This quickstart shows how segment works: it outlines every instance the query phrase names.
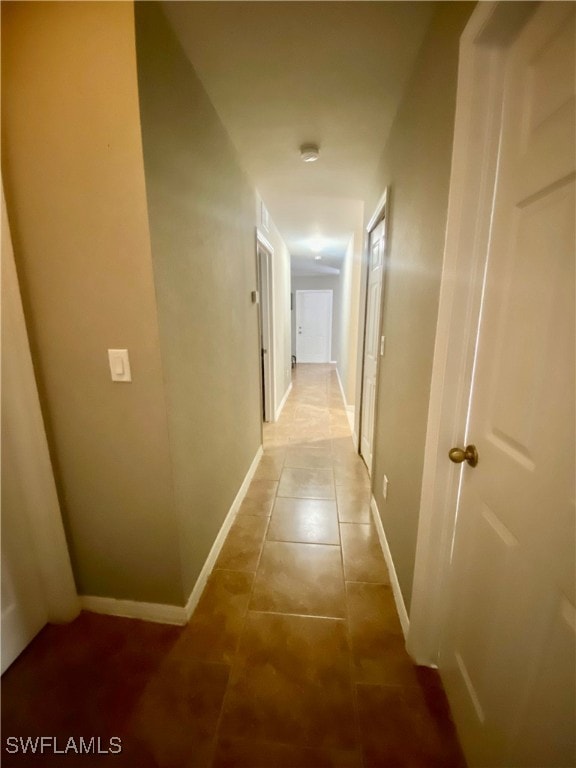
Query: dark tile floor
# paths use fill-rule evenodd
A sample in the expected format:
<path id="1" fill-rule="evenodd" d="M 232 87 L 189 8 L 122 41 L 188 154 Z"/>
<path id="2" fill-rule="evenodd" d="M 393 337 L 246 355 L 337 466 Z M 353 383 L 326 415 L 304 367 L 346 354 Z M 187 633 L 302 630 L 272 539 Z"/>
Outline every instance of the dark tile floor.
<path id="1" fill-rule="evenodd" d="M 278 423 L 265 426 L 265 453 L 191 621 L 181 628 L 84 613 L 69 626 L 47 626 L 2 678 L 2 765 L 55 767 L 118 766 L 133 768 L 397 768 L 464 767 L 440 681 L 435 671 L 414 666 L 407 655 L 384 560 L 369 509 L 369 483 L 364 465 L 355 452 L 335 373 L 331 366 L 298 366 L 293 389 Z M 103 750 L 112 735 L 122 739 L 121 754 L 11 755 L 5 749 L 7 736 L 57 736 L 60 750 L 70 736 L 100 736 Z"/>

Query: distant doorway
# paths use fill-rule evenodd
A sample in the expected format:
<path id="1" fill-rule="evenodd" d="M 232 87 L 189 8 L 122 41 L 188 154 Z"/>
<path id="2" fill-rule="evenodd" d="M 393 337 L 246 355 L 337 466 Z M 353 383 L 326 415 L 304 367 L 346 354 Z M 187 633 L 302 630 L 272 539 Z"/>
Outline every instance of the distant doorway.
<path id="1" fill-rule="evenodd" d="M 298 363 L 330 363 L 331 357 L 332 316 L 333 294 L 332 290 L 297 290 L 296 295 L 296 355 Z"/>

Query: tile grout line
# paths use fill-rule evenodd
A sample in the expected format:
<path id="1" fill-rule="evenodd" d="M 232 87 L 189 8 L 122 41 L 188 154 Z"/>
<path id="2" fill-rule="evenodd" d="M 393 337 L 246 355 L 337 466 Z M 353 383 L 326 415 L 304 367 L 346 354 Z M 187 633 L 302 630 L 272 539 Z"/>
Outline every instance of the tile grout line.
<path id="1" fill-rule="evenodd" d="M 344 596 L 346 619 L 346 633 L 348 649 L 348 663 L 350 680 L 350 684 L 355 723 L 356 743 L 356 751 L 359 755 L 361 765 L 365 767 L 364 755 L 360 722 L 360 715 L 358 703 L 357 688 L 355 677 L 355 664 L 352 641 L 352 637 L 349 604 L 346 574 L 344 558 L 344 545 L 343 541 L 337 492 L 335 482 L 335 491 L 336 497 L 339 535 L 341 544 L 340 549 L 342 568 L 342 573 L 344 584 Z M 336 476 L 334 465 L 333 463 L 334 476 Z"/>
<path id="2" fill-rule="evenodd" d="M 356 751 L 359 754 L 361 765 L 365 767 L 364 753 L 362 739 L 362 734 L 360 726 L 360 716 L 358 703 L 357 688 L 355 677 L 355 666 L 352 642 L 350 616 L 348 594 L 344 557 L 344 547 L 342 533 L 337 491 L 335 465 L 333 460 L 333 467 L 338 523 L 338 528 L 340 540 L 340 551 L 342 567 L 342 572 L 344 584 L 344 596 L 346 619 L 346 632 L 348 648 L 348 661 L 353 710 L 354 710 L 356 740 L 357 744 Z M 333 450 L 333 459 L 335 458 Z"/>
<path id="3" fill-rule="evenodd" d="M 238 663 L 238 655 L 242 639 L 244 634 L 250 611 L 250 606 L 254 592 L 255 582 L 263 551 L 274 505 L 278 497 L 277 494 L 281 476 L 284 468 L 285 456 L 284 457 L 277 484 L 273 502 L 270 513 L 267 517 L 267 522 L 262 541 L 256 567 L 253 573 L 246 610 L 238 636 L 235 649 L 229 665 L 229 673 L 225 691 L 223 696 L 218 719 L 213 737 L 211 765 L 215 763 L 217 747 L 220 737 L 222 722 L 227 703 L 231 690 L 234 672 Z M 264 450 L 266 440 L 263 435 Z"/>
<path id="4" fill-rule="evenodd" d="M 285 616 L 290 615 L 310 618 L 329 619 L 333 621 L 344 621 L 347 641 L 348 664 L 353 707 L 355 720 L 356 742 L 355 752 L 360 755 L 360 760 L 364 765 L 359 719 L 359 714 L 353 670 L 353 663 L 346 582 L 344 567 L 342 541 L 336 489 L 336 475 L 334 465 L 334 437 L 330 434 L 329 438 L 321 438 L 330 440 L 332 459 L 331 470 L 334 495 L 333 499 L 317 499 L 312 496 L 311 500 L 319 500 L 334 501 L 336 508 L 336 517 L 340 544 L 323 544 L 319 546 L 339 546 L 342 571 L 342 580 L 345 617 L 323 616 L 312 614 L 293 614 L 289 613 L 251 610 L 250 606 L 253 598 L 257 575 L 261 562 L 266 541 L 274 541 L 267 538 L 276 502 L 279 498 L 293 498 L 297 499 L 309 497 L 291 497 L 279 496 L 278 492 L 283 472 L 287 468 L 286 463 L 287 452 L 291 446 L 287 444 L 271 509 L 270 514 L 265 516 L 267 520 L 256 567 L 251 585 L 247 608 L 238 637 L 235 651 L 229 666 L 229 675 L 221 706 L 212 746 L 212 755 L 211 766 L 215 761 L 218 742 L 220 738 L 222 722 L 231 690 L 235 670 L 238 665 L 238 655 L 250 613 L 277 615 Z M 304 436 L 298 439 L 303 443 L 308 444 L 313 440 L 312 436 Z M 288 440 L 294 444 L 294 415 L 291 420 L 293 429 Z M 313 542 L 280 542 L 303 544 Z M 265 517 L 260 514 L 255 517 Z"/>
<path id="5" fill-rule="evenodd" d="M 346 620 L 345 616 L 333 616 L 322 614 L 309 614 L 293 612 L 273 611 L 269 611 L 261 609 L 249 609 L 249 613 L 266 615 L 285 616 L 309 619 L 315 619 L 345 622 Z"/>
<path id="6" fill-rule="evenodd" d="M 240 647 L 244 634 L 250 611 L 250 605 L 252 601 L 256 579 L 269 526 L 272 512 L 268 518 L 261 545 L 258 559 L 251 584 L 247 607 L 238 636 L 234 653 L 230 663 L 228 678 L 225 691 L 223 696 L 218 719 L 213 738 L 213 747 L 211 763 L 213 767 L 216 757 L 217 746 L 220 739 L 220 733 L 226 707 L 231 691 L 234 673 L 238 663 L 238 656 Z M 279 479 L 272 507 L 272 511 L 277 497 L 277 490 L 279 486 Z"/>

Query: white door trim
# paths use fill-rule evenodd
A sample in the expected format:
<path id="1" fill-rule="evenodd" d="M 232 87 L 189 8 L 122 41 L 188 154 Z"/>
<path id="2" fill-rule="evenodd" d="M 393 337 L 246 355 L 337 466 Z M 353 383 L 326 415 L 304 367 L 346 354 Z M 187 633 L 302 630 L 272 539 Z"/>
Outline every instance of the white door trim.
<path id="1" fill-rule="evenodd" d="M 357 451 L 361 456 L 362 426 L 362 419 L 364 403 L 364 379 L 366 344 L 369 269 L 371 252 L 371 233 L 382 220 L 384 221 L 385 243 L 385 248 L 382 273 L 382 290 L 384 286 L 385 271 L 387 266 L 388 208 L 389 187 L 386 187 L 383 192 L 366 227 L 364 266 L 365 273 L 363 280 L 364 285 L 363 290 L 364 297 L 361 364 L 360 369 L 358 423 L 358 431 L 356 436 L 356 445 Z M 381 289 L 381 301 L 378 324 L 379 328 L 379 335 L 381 335 L 384 293 Z M 377 419 L 377 398 L 375 395 L 373 429 L 375 430 Z M 377 361 L 376 382 L 379 382 L 380 364 L 380 354 Z M 374 452 L 372 449 L 372 459 L 371 466 L 367 468 L 371 478 L 373 473 Z"/>
<path id="2" fill-rule="evenodd" d="M 329 310 L 330 314 L 328 326 L 327 357 L 326 363 L 335 363 L 331 360 L 332 352 L 332 337 L 333 315 L 333 289 L 299 289 L 295 291 L 296 297 L 295 305 L 296 319 L 296 327 L 297 329 L 299 324 L 298 317 L 298 295 L 308 293 L 323 293 L 329 295 Z M 296 340 L 297 359 L 298 357 L 298 345 Z"/>
<path id="3" fill-rule="evenodd" d="M 259 280 L 259 291 L 266 296 L 260 296 L 260 319 L 262 336 L 266 344 L 267 351 L 264 362 L 266 368 L 264 386 L 266 395 L 265 402 L 265 412 L 264 417 L 266 422 L 274 422 L 276 412 L 276 382 L 275 359 L 275 314 L 274 291 L 274 248 L 257 227 L 256 232 L 257 258 L 258 262 L 258 271 L 261 275 L 259 263 L 260 257 L 259 253 L 260 248 L 265 255 L 267 268 L 267 272 L 261 285 Z M 266 301 L 267 313 L 262 313 L 263 301 Z"/>
<path id="4" fill-rule="evenodd" d="M 454 139 L 445 246 L 431 384 L 414 577 L 407 648 L 417 663 L 435 666 L 438 662 L 441 632 L 447 609 L 447 580 L 450 564 L 461 473 L 447 458 L 451 446 L 466 444 L 468 416 L 490 230 L 490 218 L 498 153 L 502 75 L 502 47 L 508 43 L 531 11 L 530 5 L 524 3 L 484 2 L 476 7 L 461 37 Z"/>
<path id="5" fill-rule="evenodd" d="M 385 215 L 389 192 L 389 188 L 387 186 L 383 192 L 366 227 L 367 236 L 371 233 L 371 232 Z"/>

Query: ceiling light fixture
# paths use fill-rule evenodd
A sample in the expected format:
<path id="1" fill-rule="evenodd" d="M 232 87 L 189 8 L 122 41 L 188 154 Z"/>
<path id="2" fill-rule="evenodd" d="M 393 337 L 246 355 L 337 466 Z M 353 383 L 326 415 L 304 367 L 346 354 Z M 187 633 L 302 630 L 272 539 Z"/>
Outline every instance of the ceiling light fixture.
<path id="1" fill-rule="evenodd" d="M 322 258 L 322 256 L 321 255 L 317 255 L 313 258 L 316 260 L 321 260 Z"/>
<path id="2" fill-rule="evenodd" d="M 300 148 L 300 155 L 302 160 L 307 163 L 314 162 L 319 159 L 319 149 L 318 145 L 314 144 L 303 144 Z"/>

